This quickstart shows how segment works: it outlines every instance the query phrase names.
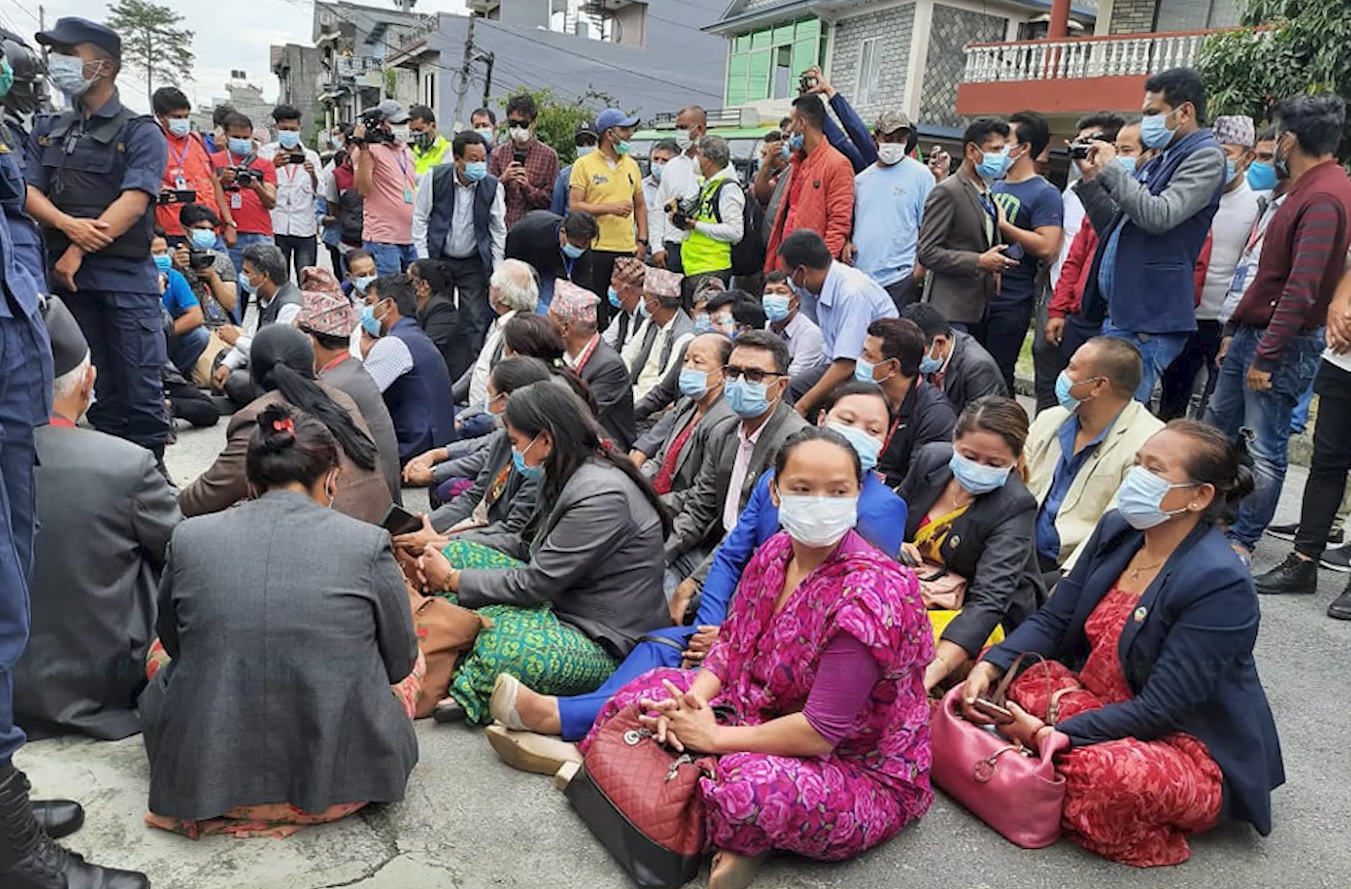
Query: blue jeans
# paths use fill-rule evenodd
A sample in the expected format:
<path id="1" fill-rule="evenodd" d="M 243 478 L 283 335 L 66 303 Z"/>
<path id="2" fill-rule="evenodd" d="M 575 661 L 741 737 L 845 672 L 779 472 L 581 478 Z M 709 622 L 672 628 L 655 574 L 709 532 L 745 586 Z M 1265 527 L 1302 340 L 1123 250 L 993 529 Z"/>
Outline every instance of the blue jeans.
<path id="1" fill-rule="evenodd" d="M 1190 333 L 1136 333 L 1117 327 L 1108 319 L 1103 323 L 1102 335 L 1129 341 L 1137 347 L 1141 354 L 1143 366 L 1142 381 L 1135 394 L 1135 400 L 1148 404 L 1152 397 L 1155 386 L 1164 372 L 1182 352 L 1190 338 Z"/>
<path id="2" fill-rule="evenodd" d="M 1238 521 L 1228 530 L 1229 537 L 1249 550 L 1253 549 L 1275 513 L 1288 465 L 1288 446 L 1292 416 L 1299 400 L 1314 378 L 1325 346 L 1322 328 L 1302 333 L 1287 344 L 1271 379 L 1271 389 L 1259 392 L 1247 388 L 1246 377 L 1264 330 L 1242 325 L 1233 337 L 1220 369 L 1219 379 L 1206 415 L 1207 421 L 1235 439 L 1246 431 L 1250 438 L 1248 446 L 1253 462 L 1255 491 L 1241 503 Z"/>
<path id="3" fill-rule="evenodd" d="M 260 233 L 249 233 L 239 232 L 237 236 L 236 244 L 232 247 L 225 248 L 229 256 L 237 274 L 242 271 L 242 254 L 244 249 L 252 244 L 265 243 L 270 244 L 274 243 L 273 236 Z M 233 313 L 236 324 L 242 324 L 244 315 L 249 299 L 249 295 L 243 288 L 239 286 L 237 306 Z M 218 239 L 218 245 L 223 246 L 223 239 Z"/>
<path id="4" fill-rule="evenodd" d="M 416 252 L 411 244 L 397 244 L 363 241 L 363 248 L 371 254 L 376 264 L 378 275 L 398 274 L 404 272 L 408 266 L 418 258 Z"/>
<path id="5" fill-rule="evenodd" d="M 1302 394 L 1292 417 L 1291 432 L 1295 434 L 1303 434 L 1306 430 L 1309 418 L 1312 399 L 1314 395 L 1314 389 L 1312 385 Z"/>
<path id="6" fill-rule="evenodd" d="M 662 667 L 676 667 L 680 665 L 682 652 L 695 632 L 695 627 L 669 627 L 647 634 L 677 643 L 680 647 L 651 641 L 640 641 L 604 684 L 593 692 L 575 696 L 558 698 L 562 739 L 576 742 L 586 736 L 603 706 L 629 682 L 648 671 Z"/>

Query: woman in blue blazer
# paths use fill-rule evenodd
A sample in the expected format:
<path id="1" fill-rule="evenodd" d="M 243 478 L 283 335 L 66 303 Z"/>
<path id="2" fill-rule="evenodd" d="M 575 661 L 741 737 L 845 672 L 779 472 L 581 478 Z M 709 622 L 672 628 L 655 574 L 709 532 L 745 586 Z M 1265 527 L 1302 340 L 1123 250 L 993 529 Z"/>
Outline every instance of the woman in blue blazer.
<path id="1" fill-rule="evenodd" d="M 1252 655 L 1261 615 L 1251 578 L 1220 530 L 1254 483 L 1226 438 L 1211 426 L 1177 419 L 1144 443 L 1118 494 L 1119 508 L 1103 517 L 1072 572 L 1061 581 L 1049 601 L 974 668 L 962 692 L 964 714 L 974 722 L 990 723 L 975 705 L 1025 651 L 1048 659 L 1023 673 L 1010 687 L 1008 708 L 1016 719 L 998 731 L 1035 748 L 1055 731 L 1068 736 L 1071 746 L 1056 761 L 1068 787 L 1061 825 L 1070 840 L 1106 858 L 1141 867 L 1178 864 L 1190 857 L 1187 836 L 1213 827 L 1221 818 L 1248 821 L 1264 836 L 1272 830 L 1270 792 L 1285 781 L 1278 736 Z"/>
<path id="2" fill-rule="evenodd" d="M 580 740 L 590 729 L 596 716 L 611 696 L 639 675 L 659 667 L 679 667 L 684 657 L 700 661 L 716 639 L 718 626 L 724 621 L 742 571 L 757 547 L 780 530 L 778 512 L 770 497 L 771 470 L 760 477 L 737 523 L 716 549 L 693 626 L 677 626 L 647 634 L 604 685 L 591 694 L 563 698 L 538 695 L 509 677 L 500 678 L 489 709 L 506 730 L 490 726 L 487 737 L 506 763 L 526 770 L 552 773 L 561 762 L 551 754 L 559 748 L 544 744 L 518 729 L 560 736 L 569 741 Z M 880 387 L 870 383 L 848 382 L 835 389 L 819 421 L 844 435 L 859 453 L 865 469 L 865 482 L 859 498 L 857 532 L 892 558 L 898 552 L 906 522 L 906 504 L 871 471 L 890 425 L 889 407 Z"/>

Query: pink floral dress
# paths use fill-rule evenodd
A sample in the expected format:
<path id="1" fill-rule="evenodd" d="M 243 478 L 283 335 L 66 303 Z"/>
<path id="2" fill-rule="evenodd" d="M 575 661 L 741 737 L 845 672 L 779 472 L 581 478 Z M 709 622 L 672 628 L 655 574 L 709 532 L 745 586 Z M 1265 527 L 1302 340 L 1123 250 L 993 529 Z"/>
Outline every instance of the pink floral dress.
<path id="1" fill-rule="evenodd" d="M 722 692 L 713 704 L 731 707 L 736 725 L 756 725 L 802 711 L 811 691 L 820 657 L 836 633 L 847 633 L 866 646 L 876 659 L 882 674 L 848 737 L 823 757 L 790 757 L 740 752 L 720 757 L 715 776 L 702 780 L 710 846 L 751 856 L 777 849 L 821 860 L 846 860 L 887 840 L 926 812 L 933 799 L 929 776 L 932 756 L 923 673 L 934 654 L 934 644 L 916 579 L 851 530 L 827 561 L 801 581 L 776 615 L 774 611 L 792 552 L 789 535 L 781 532 L 762 545 L 745 569 L 722 635 L 703 665 L 722 680 Z M 666 698 L 662 679 L 688 689 L 695 672 L 660 668 L 630 681 L 601 711 L 583 750 L 600 726 L 622 708 L 641 698 Z"/>

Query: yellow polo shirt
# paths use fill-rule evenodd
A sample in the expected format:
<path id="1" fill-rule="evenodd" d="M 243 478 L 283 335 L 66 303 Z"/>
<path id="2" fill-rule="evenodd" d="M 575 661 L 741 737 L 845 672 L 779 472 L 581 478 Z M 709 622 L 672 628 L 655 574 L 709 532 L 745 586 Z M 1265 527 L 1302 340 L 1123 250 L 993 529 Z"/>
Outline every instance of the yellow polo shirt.
<path id="1" fill-rule="evenodd" d="M 569 183 L 570 189 L 582 189 L 584 203 L 601 204 L 634 200 L 642 194 L 642 175 L 637 162 L 627 155 L 620 157 L 616 164 L 598 150 L 574 162 Z M 593 248 L 601 251 L 631 253 L 636 250 L 635 216 L 602 215 L 597 217 L 600 235 Z"/>

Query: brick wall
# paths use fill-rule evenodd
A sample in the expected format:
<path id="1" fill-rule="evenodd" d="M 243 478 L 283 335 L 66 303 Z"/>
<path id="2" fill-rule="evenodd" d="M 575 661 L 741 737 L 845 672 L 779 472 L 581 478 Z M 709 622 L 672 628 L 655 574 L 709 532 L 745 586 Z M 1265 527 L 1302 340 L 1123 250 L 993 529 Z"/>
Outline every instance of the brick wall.
<path id="1" fill-rule="evenodd" d="M 1114 35 L 1148 33 L 1154 30 L 1156 0 L 1114 0 L 1110 28 L 1110 33 Z"/>
<path id="2" fill-rule="evenodd" d="M 914 18 L 914 3 L 843 20 L 835 24 L 829 77 L 831 82 L 851 103 L 867 123 L 871 124 L 883 110 L 903 108 Z M 880 91 L 867 102 L 861 102 L 858 95 L 859 63 L 864 39 L 879 37 L 873 52 L 881 52 Z"/>
<path id="3" fill-rule="evenodd" d="M 1006 16 L 986 14 L 936 3 L 933 7 L 924 74 L 919 121 L 927 124 L 954 127 L 964 126 L 964 119 L 956 110 L 957 85 L 962 81 L 966 59 L 964 48 L 968 43 L 1000 42 L 1005 39 L 1008 23 Z"/>

